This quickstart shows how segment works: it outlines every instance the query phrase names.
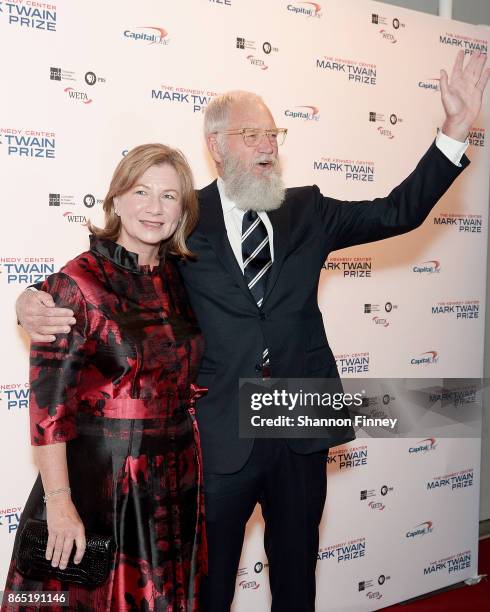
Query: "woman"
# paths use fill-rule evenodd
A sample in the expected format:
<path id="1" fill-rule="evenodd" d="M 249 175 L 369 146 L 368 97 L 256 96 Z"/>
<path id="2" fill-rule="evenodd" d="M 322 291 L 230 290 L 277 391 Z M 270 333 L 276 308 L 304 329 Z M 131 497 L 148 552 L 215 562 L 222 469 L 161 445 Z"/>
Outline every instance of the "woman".
<path id="1" fill-rule="evenodd" d="M 79 563 L 85 550 L 85 532 L 113 535 L 117 548 L 109 578 L 102 586 L 91 589 L 51 579 L 39 583 L 22 577 L 16 569 L 17 538 L 5 591 L 34 590 L 69 590 L 69 609 L 89 611 L 155 610 L 169 612 L 198 610 L 199 583 L 205 564 L 205 548 L 199 444 L 192 414 L 196 397 L 202 390 L 192 385 L 204 344 L 173 259 L 192 256 L 184 241 L 196 224 L 198 212 L 190 168 L 181 153 L 158 143 L 135 147 L 117 166 L 104 204 L 105 228 L 91 228 L 90 250 L 78 256 L 44 282 L 42 289 L 51 293 L 58 304 L 75 310 L 76 323 L 69 334 L 59 336 L 54 344 L 32 344 L 30 358 L 30 402 L 31 438 L 40 472 L 23 513 L 19 533 L 28 517 L 47 519 L 49 536 L 45 557 L 64 570 L 73 546 L 77 547 L 74 562 Z"/>

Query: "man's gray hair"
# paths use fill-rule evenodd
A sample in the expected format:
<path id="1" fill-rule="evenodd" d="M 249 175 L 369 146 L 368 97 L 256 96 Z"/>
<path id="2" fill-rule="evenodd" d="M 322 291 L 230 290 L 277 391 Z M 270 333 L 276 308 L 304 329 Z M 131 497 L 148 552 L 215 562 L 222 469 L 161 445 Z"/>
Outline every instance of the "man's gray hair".
<path id="1" fill-rule="evenodd" d="M 204 115 L 204 132 L 206 136 L 214 132 L 226 129 L 228 124 L 228 119 L 230 110 L 233 105 L 243 102 L 252 102 L 265 104 L 262 98 L 256 94 L 251 92 L 240 90 L 233 90 L 225 93 L 214 98 L 206 107 Z"/>

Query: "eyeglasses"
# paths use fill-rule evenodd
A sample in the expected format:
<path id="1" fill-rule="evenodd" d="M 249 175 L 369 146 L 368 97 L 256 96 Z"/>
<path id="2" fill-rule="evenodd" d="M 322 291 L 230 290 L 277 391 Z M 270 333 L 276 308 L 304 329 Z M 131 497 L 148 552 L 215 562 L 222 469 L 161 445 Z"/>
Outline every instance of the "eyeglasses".
<path id="1" fill-rule="evenodd" d="M 268 129 L 242 128 L 243 129 L 229 130 L 225 130 L 213 133 L 217 134 L 236 135 L 242 135 L 245 145 L 249 147 L 257 147 L 265 134 L 267 137 L 271 145 L 276 146 L 281 146 L 284 142 L 288 130 L 284 128 L 274 129 Z"/>

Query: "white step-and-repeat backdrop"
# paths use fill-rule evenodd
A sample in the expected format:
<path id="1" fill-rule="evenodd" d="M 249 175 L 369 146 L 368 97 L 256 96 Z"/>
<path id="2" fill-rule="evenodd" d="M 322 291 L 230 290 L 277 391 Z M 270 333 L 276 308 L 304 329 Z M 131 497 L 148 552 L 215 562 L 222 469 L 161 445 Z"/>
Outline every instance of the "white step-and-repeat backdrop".
<path id="1" fill-rule="evenodd" d="M 0 373 L 0 447 L 2 475 L 0 494 L 0 581 L 3 585 L 20 513 L 35 475 L 29 448 L 27 340 L 15 324 L 14 303 L 19 291 L 54 271 L 87 246 L 86 220 L 102 221 L 101 204 L 113 169 L 122 155 L 136 144 L 158 141 L 180 147 L 189 158 L 199 188 L 215 177 L 202 137 L 202 111 L 213 96 L 229 89 L 247 89 L 263 95 L 279 125 L 290 130 L 281 152 L 287 185 L 318 184 L 324 193 L 342 199 L 365 199 L 385 194 L 410 172 L 432 140 L 443 116 L 438 85 L 439 67 L 451 68 L 457 51 L 487 50 L 488 30 L 369 1 L 207 0 L 168 1 L 6 0 L 0 3 L 1 76 L 0 162 L 3 221 L 0 228 L 0 278 L 2 301 L 2 365 Z M 323 270 L 319 298 L 341 374 L 356 377 L 481 377 L 482 369 L 486 264 L 489 151 L 486 139 L 490 113 L 488 101 L 470 135 L 470 166 L 416 232 L 393 239 L 332 254 Z M 372 610 L 476 575 L 480 440 L 428 436 L 411 439 L 360 440 L 330 452 L 328 501 L 322 525 L 318 567 L 318 610 Z M 269 610 L 270 599 L 259 509 L 250 524 L 237 580 L 236 612 Z M 396 388 L 388 389 L 372 403 L 372 414 L 381 414 L 396 397 Z"/>

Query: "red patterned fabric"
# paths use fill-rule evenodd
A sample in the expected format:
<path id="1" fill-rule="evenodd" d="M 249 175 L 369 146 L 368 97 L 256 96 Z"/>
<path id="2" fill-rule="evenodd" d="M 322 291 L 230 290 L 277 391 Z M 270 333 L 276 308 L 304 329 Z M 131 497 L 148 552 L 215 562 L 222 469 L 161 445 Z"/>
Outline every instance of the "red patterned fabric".
<path id="1" fill-rule="evenodd" d="M 58 305 L 73 308 L 77 322 L 70 334 L 60 335 L 54 344 L 38 343 L 31 346 L 30 385 L 31 440 L 34 446 L 66 441 L 72 498 L 88 532 L 113 533 L 118 547 L 108 582 L 93 590 L 52 580 L 41 583 L 24 579 L 16 570 L 14 553 L 5 590 L 69 590 L 70 609 L 87 612 L 132 611 L 197 612 L 200 582 L 206 563 L 201 459 L 198 431 L 194 416 L 195 401 L 207 390 L 193 384 L 204 344 L 175 265 L 170 260 L 154 269 L 138 265 L 137 256 L 110 241 L 91 238 L 91 249 L 68 263 L 61 271 L 45 280 L 43 289 L 50 292 Z M 23 513 L 18 533 L 27 517 L 45 518 L 42 484 L 38 477 Z"/>

